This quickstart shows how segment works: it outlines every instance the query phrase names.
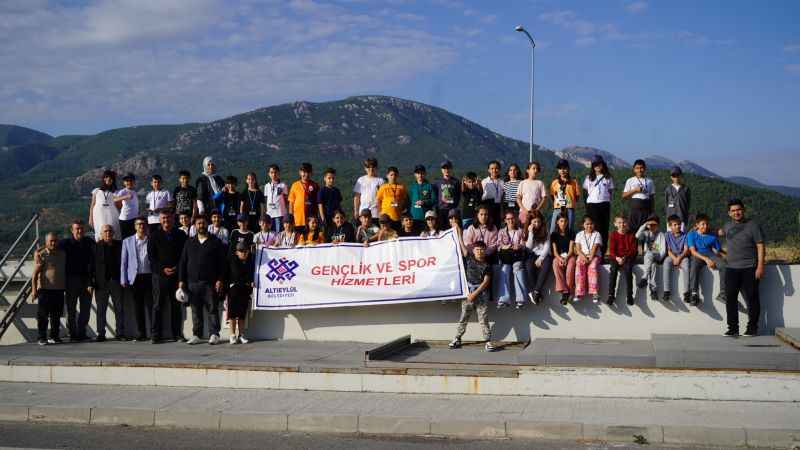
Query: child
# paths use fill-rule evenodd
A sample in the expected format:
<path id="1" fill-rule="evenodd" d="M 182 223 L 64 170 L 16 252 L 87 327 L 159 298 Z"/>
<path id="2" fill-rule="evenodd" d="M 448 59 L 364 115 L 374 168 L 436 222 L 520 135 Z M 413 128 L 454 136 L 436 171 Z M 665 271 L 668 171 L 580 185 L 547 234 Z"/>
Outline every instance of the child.
<path id="1" fill-rule="evenodd" d="M 179 225 L 180 223 L 179 229 L 185 233 L 189 238 L 196 236 L 196 230 L 193 225 L 190 213 L 183 212 L 179 214 Z"/>
<path id="2" fill-rule="evenodd" d="M 293 183 L 290 189 L 288 198 L 289 206 L 295 221 L 295 230 L 300 234 L 305 233 L 305 225 L 308 217 L 315 215 L 318 211 L 317 202 L 319 185 L 311 179 L 312 171 L 312 164 L 305 162 L 300 165 L 299 172 L 299 180 Z"/>
<path id="3" fill-rule="evenodd" d="M 378 227 L 372 223 L 371 209 L 365 208 L 359 213 L 359 226 L 356 231 L 356 241 L 367 245 L 378 232 Z"/>
<path id="4" fill-rule="evenodd" d="M 241 195 L 236 189 L 238 182 L 237 178 L 234 176 L 228 176 L 225 181 L 225 185 L 223 190 L 220 208 L 225 228 L 229 230 L 234 230 L 237 226 L 237 218 L 241 210 Z"/>
<path id="5" fill-rule="evenodd" d="M 283 230 L 278 234 L 273 242 L 273 246 L 285 248 L 292 248 L 297 244 L 298 238 L 298 234 L 295 230 L 294 225 L 295 221 L 292 215 L 288 214 L 282 218 L 283 221 L 282 226 Z"/>
<path id="6" fill-rule="evenodd" d="M 300 236 L 297 245 L 310 246 L 325 243 L 325 236 L 324 232 L 320 227 L 319 221 L 315 215 L 308 218 L 305 230 Z"/>
<path id="7" fill-rule="evenodd" d="M 668 302 L 671 298 L 672 277 L 673 269 L 680 270 L 680 291 L 685 303 L 690 303 L 689 284 L 689 249 L 687 243 L 687 233 L 683 232 L 683 227 L 684 223 L 678 215 L 673 215 L 668 217 L 668 223 L 669 231 L 666 235 L 666 245 L 668 256 L 663 266 L 664 300 Z"/>
<path id="8" fill-rule="evenodd" d="M 211 211 L 211 225 L 208 226 L 208 233 L 215 236 L 222 241 L 224 245 L 228 245 L 229 232 L 222 222 L 222 216 L 219 210 L 215 209 Z"/>
<path id="9" fill-rule="evenodd" d="M 340 210 L 334 213 L 332 220 L 332 224 L 326 228 L 327 232 L 327 241 L 333 244 L 336 244 L 356 241 L 354 227 L 346 218 L 345 214 Z"/>
<path id="10" fill-rule="evenodd" d="M 524 228 L 528 225 L 528 221 L 531 216 L 530 213 L 534 211 L 540 211 L 543 207 L 547 198 L 547 194 L 543 181 L 536 179 L 541 169 L 540 164 L 535 161 L 528 163 L 527 172 L 527 178 L 519 183 L 516 200 L 519 208 L 519 219 Z"/>
<path id="11" fill-rule="evenodd" d="M 257 250 L 263 247 L 272 247 L 277 237 L 278 233 L 272 230 L 272 218 L 267 214 L 262 214 L 259 220 L 260 231 L 254 235 L 253 242 Z"/>
<path id="12" fill-rule="evenodd" d="M 655 191 L 652 179 L 645 177 L 646 171 L 646 163 L 640 159 L 634 162 L 633 171 L 635 175 L 627 180 L 622 195 L 623 199 L 630 199 L 630 211 L 628 221 L 629 227 L 633 230 L 638 230 L 648 217 L 652 215 L 653 211 L 653 202 Z"/>
<path id="13" fill-rule="evenodd" d="M 151 179 L 151 186 L 152 190 L 146 195 L 147 209 L 148 214 L 147 218 L 149 235 L 153 233 L 160 228 L 160 221 L 159 217 L 162 210 L 166 210 L 170 208 L 173 199 L 171 193 L 167 190 L 162 188 L 162 177 L 156 173 Z"/>
<path id="14" fill-rule="evenodd" d="M 685 231 L 689 216 L 690 204 L 690 192 L 689 187 L 683 184 L 682 169 L 677 166 L 673 166 L 671 173 L 671 179 L 672 183 L 665 189 L 665 201 L 666 217 L 676 215 L 681 222 L 681 231 Z"/>
<path id="15" fill-rule="evenodd" d="M 483 192 L 482 197 L 482 201 L 489 205 L 490 209 L 490 216 L 495 224 L 501 224 L 501 209 L 504 196 L 504 183 L 500 176 L 501 166 L 499 161 L 493 160 L 488 165 L 488 176 L 481 181 L 482 188 Z"/>
<path id="16" fill-rule="evenodd" d="M 264 185 L 264 196 L 266 204 L 266 213 L 273 219 L 272 228 L 276 233 L 282 231 L 283 219 L 287 214 L 287 208 L 286 197 L 288 194 L 288 189 L 285 183 L 280 180 L 280 169 L 278 165 L 273 164 L 268 167 L 268 174 L 270 181 Z"/>
<path id="17" fill-rule="evenodd" d="M 253 247 L 254 237 L 254 233 L 249 228 L 249 222 L 247 214 L 239 214 L 237 217 L 238 228 L 233 230 L 230 234 L 229 239 L 229 250 L 228 255 L 231 256 L 235 251 L 239 244 L 245 244 L 249 247 Z"/>
<path id="18" fill-rule="evenodd" d="M 709 218 L 706 214 L 697 214 L 695 221 L 695 229 L 688 233 L 687 240 L 687 244 L 690 250 L 692 257 L 690 264 L 690 287 L 691 291 L 690 304 L 698 306 L 700 302 L 699 292 L 700 274 L 703 267 L 707 266 L 711 269 L 717 269 L 720 275 L 720 292 L 716 298 L 720 301 L 725 301 L 725 290 L 724 261 L 722 257 L 721 245 L 716 235 L 710 231 Z"/>
<path id="19" fill-rule="evenodd" d="M 426 229 L 421 232 L 420 237 L 438 237 L 441 233 L 441 232 L 438 226 L 438 219 L 435 211 L 430 210 L 426 213 L 425 217 Z"/>
<path id="20" fill-rule="evenodd" d="M 379 218 L 379 229 L 375 235 L 373 235 L 369 242 L 373 242 L 390 240 L 398 238 L 397 232 L 392 228 L 392 222 L 390 218 L 387 214 L 382 214 Z"/>
<path id="21" fill-rule="evenodd" d="M 409 201 L 407 192 L 405 186 L 398 182 L 399 173 L 397 167 L 389 167 L 387 170 L 387 182 L 381 185 L 376 195 L 376 200 L 380 208 L 381 214 L 389 216 L 391 227 L 397 231 L 400 227 L 400 215 L 407 210 Z"/>
<path id="22" fill-rule="evenodd" d="M 608 244 L 611 203 L 614 190 L 614 184 L 613 179 L 603 158 L 599 155 L 593 155 L 590 172 L 584 180 L 583 187 L 586 192 L 586 214 L 593 218 L 596 227 L 603 239 L 603 249 L 605 250 Z"/>
<path id="23" fill-rule="evenodd" d="M 422 165 L 417 165 L 414 170 L 415 182 L 409 186 L 408 192 L 410 207 L 410 215 L 415 224 L 417 230 L 424 228 L 425 214 L 435 208 L 437 201 L 436 193 L 433 187 L 426 179 L 426 168 Z"/>
<path id="24" fill-rule="evenodd" d="M 339 189 L 334 186 L 336 175 L 336 170 L 332 168 L 327 168 L 323 174 L 323 179 L 324 185 L 319 191 L 318 201 L 319 216 L 322 221 L 323 226 L 327 226 L 331 224 L 334 213 L 341 209 L 342 195 Z"/>
<path id="25" fill-rule="evenodd" d="M 353 193 L 354 216 L 358 212 L 369 209 L 372 217 L 377 219 L 379 212 L 376 196 L 379 188 L 384 183 L 383 179 L 376 176 L 378 161 L 374 158 L 367 158 L 363 163 L 365 175 L 358 178 L 354 186 Z M 355 219 L 361 220 L 360 216 Z"/>
<path id="26" fill-rule="evenodd" d="M 486 258 L 485 250 L 487 246 L 481 241 L 477 241 L 472 244 L 471 257 L 466 257 L 465 268 L 465 273 L 470 292 L 463 301 L 455 338 L 448 344 L 449 348 L 456 349 L 461 347 L 461 338 L 466 330 L 466 325 L 475 310 L 480 325 L 485 343 L 485 350 L 490 352 L 496 350 L 491 341 L 491 331 L 488 318 L 492 269 Z"/>
<path id="27" fill-rule="evenodd" d="M 415 222 L 409 214 L 405 214 L 401 216 L 401 228 L 398 232 L 398 237 L 407 237 L 418 236 L 418 229 Z M 430 212 L 436 213 L 434 210 L 429 210 L 426 215 Z"/>
<path id="28" fill-rule="evenodd" d="M 246 187 L 241 194 L 241 199 L 240 212 L 247 216 L 249 230 L 256 230 L 259 226 L 259 219 L 265 212 L 265 196 L 258 186 L 257 175 L 253 172 L 249 172 L 246 177 Z"/>
<path id="29" fill-rule="evenodd" d="M 446 160 L 440 164 L 442 176 L 433 183 L 438 202 L 437 209 L 437 217 L 440 222 L 439 225 L 441 229 L 449 229 L 450 225 L 446 220 L 450 211 L 458 208 L 461 193 L 460 189 L 460 185 L 457 179 L 451 175 L 452 167 L 452 161 Z"/>
<path id="30" fill-rule="evenodd" d="M 244 344 L 249 342 L 245 336 L 243 330 L 253 288 L 254 262 L 250 252 L 250 245 L 240 242 L 235 249 L 235 253 L 230 256 L 225 278 L 228 290 L 227 307 L 227 316 L 230 323 L 230 331 L 229 344 L 235 344 L 239 343 Z"/>
<path id="31" fill-rule="evenodd" d="M 462 178 L 461 192 L 462 190 L 461 198 L 462 202 L 461 205 L 462 219 L 461 226 L 466 229 L 473 224 L 477 208 L 481 201 L 483 194 L 480 183 L 478 183 L 476 172 L 469 172 Z"/>
<path id="32" fill-rule="evenodd" d="M 646 222 L 637 230 L 636 235 L 637 240 L 641 242 L 644 250 L 643 260 L 646 277 L 639 281 L 639 289 L 644 288 L 646 284 L 649 288 L 651 300 L 658 300 L 656 277 L 657 266 L 663 263 L 667 253 L 664 233 L 659 229 L 660 223 L 659 217 L 654 215 L 647 218 Z"/>
<path id="33" fill-rule="evenodd" d="M 498 285 L 498 291 L 497 304 L 498 308 L 510 306 L 513 301 L 517 309 L 523 308 L 529 296 L 529 291 L 527 283 L 524 262 L 526 254 L 525 249 L 526 238 L 524 229 L 518 228 L 517 211 L 507 210 L 504 214 L 505 227 L 498 234 L 498 254 L 500 263 L 501 275 Z"/>
<path id="34" fill-rule="evenodd" d="M 517 164 L 513 163 L 508 167 L 504 180 L 503 211 L 512 211 L 517 215 L 519 212 L 519 207 L 517 203 L 518 188 L 522 180 L 521 170 Z"/>
<path id="35" fill-rule="evenodd" d="M 173 198 L 175 202 L 175 211 L 179 222 L 181 214 L 188 214 L 191 222 L 191 218 L 197 215 L 197 200 L 198 196 L 196 188 L 194 186 L 190 186 L 191 173 L 186 170 L 180 170 L 178 176 L 178 184 L 173 191 Z"/>
<path id="36" fill-rule="evenodd" d="M 587 293 L 587 278 L 588 280 L 588 293 L 592 295 L 592 299 L 595 304 L 600 303 L 600 298 L 598 288 L 598 267 L 601 263 L 602 245 L 602 238 L 598 231 L 594 231 L 594 221 L 586 215 L 583 219 L 583 230 L 576 235 L 575 240 L 575 247 L 577 255 L 576 269 L 575 273 L 576 279 L 575 297 L 574 301 L 578 302 L 579 298 Z"/>
<path id="37" fill-rule="evenodd" d="M 558 174 L 555 179 L 551 182 L 550 191 L 553 201 L 553 212 L 551 222 L 551 232 L 555 230 L 557 220 L 560 215 L 566 215 L 568 222 L 568 228 L 573 231 L 574 219 L 574 211 L 581 194 L 577 181 L 571 177 L 569 163 L 566 159 L 561 159 L 556 166 Z"/>
<path id="38" fill-rule="evenodd" d="M 532 303 L 539 304 L 543 299 L 543 294 L 544 286 L 552 265 L 552 261 L 550 243 L 545 219 L 541 212 L 538 210 L 532 210 L 529 214 L 530 218 L 526 222 L 528 222 L 526 246 L 529 252 L 529 256 L 526 262 L 526 267 L 528 274 L 529 286 L 533 288 L 529 297 Z"/>
<path id="39" fill-rule="evenodd" d="M 120 229 L 122 240 L 135 234 L 134 224 L 135 220 L 139 215 L 138 198 L 135 186 L 135 174 L 129 173 L 122 178 L 123 184 L 123 189 L 119 190 L 114 198 L 114 202 L 121 202 L 121 207 L 119 217 Z"/>
<path id="40" fill-rule="evenodd" d="M 616 230 L 611 233 L 609 237 L 609 262 L 610 268 L 609 291 L 606 303 L 611 306 L 614 303 L 618 272 L 622 269 L 622 283 L 624 283 L 627 295 L 627 305 L 634 305 L 635 302 L 633 292 L 633 268 L 638 252 L 636 240 L 635 236 L 629 232 L 627 221 L 621 214 L 614 218 L 614 223 Z"/>

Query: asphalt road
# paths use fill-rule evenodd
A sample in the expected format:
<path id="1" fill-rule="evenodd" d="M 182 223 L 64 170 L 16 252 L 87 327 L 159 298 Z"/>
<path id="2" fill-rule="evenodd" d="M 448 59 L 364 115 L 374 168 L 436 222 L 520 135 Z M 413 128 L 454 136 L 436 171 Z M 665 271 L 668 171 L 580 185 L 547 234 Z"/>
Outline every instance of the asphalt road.
<path id="1" fill-rule="evenodd" d="M 540 442 L 520 440 L 472 440 L 468 441 L 430 438 L 394 438 L 355 436 L 314 435 L 298 433 L 218 432 L 111 426 L 99 426 L 55 424 L 17 423 L 0 422 L 0 448 L 49 449 L 112 449 L 116 450 L 135 449 L 190 449 L 194 450 L 211 449 L 268 449 L 273 450 L 296 449 L 357 450 L 361 449 L 400 450 L 490 449 L 495 450 L 530 449 L 553 450 L 616 450 L 620 449 L 669 450 L 710 449 L 710 447 L 665 447 L 646 445 L 561 442 Z"/>

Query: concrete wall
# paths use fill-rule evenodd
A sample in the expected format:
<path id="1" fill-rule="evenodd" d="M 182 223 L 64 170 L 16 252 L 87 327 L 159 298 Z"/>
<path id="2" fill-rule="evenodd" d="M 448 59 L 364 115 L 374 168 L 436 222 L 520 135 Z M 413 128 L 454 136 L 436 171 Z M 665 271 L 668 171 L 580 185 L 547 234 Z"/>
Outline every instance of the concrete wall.
<path id="1" fill-rule="evenodd" d="M 612 307 L 592 304 L 590 300 L 564 306 L 560 305 L 558 295 L 548 295 L 544 303 L 521 310 L 507 309 L 498 311 L 492 307 L 490 311 L 494 339 L 511 341 L 532 339 L 538 337 L 604 339 L 649 339 L 652 333 L 717 334 L 725 330 L 725 304 L 712 300 L 718 292 L 718 279 L 715 273 L 705 272 L 700 292 L 706 300 L 698 309 L 674 300 L 668 304 L 647 299 L 644 291 L 638 293 L 636 305 L 630 307 L 623 302 Z M 252 314 L 247 333 L 252 338 L 383 342 L 410 333 L 414 339 L 447 340 L 452 339 L 460 310 L 460 302 L 430 302 L 409 304 L 349 307 L 290 311 L 257 311 Z M 800 278 L 800 265 L 768 265 L 761 286 L 762 313 L 760 330 L 771 334 L 776 327 L 800 327 L 800 295 L 794 287 Z M 0 343 L 9 344 L 36 340 L 35 305 L 28 305 Z M 479 328 L 474 318 L 469 325 L 464 340 L 480 339 Z M 132 301 L 126 301 L 126 318 L 128 333 L 134 333 Z M 601 275 L 601 294 L 607 293 L 607 268 L 603 268 Z M 185 313 L 185 336 L 191 336 L 191 321 Z M 740 319 L 743 329 L 747 318 L 741 301 Z M 114 319 L 109 311 L 109 329 L 113 330 Z M 89 325 L 93 328 L 96 324 L 93 310 Z M 635 272 L 641 274 L 641 266 Z"/>

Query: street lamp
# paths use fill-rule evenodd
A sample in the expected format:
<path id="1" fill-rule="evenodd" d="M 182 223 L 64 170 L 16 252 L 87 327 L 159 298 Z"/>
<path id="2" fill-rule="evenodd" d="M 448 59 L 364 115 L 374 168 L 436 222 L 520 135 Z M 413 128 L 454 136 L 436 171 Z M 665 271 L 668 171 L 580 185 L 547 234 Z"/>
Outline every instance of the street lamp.
<path id="1" fill-rule="evenodd" d="M 533 162 L 533 136 L 534 132 L 533 128 L 534 114 L 534 59 L 535 41 L 527 30 L 521 25 L 515 27 L 515 31 L 525 33 L 531 44 L 531 62 L 530 85 L 530 139 L 529 162 Z"/>

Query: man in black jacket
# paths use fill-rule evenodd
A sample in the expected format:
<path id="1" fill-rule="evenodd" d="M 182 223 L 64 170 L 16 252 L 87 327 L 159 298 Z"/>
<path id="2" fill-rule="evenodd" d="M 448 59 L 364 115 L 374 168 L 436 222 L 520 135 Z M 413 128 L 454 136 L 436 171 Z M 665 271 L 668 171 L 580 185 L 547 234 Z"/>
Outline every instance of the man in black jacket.
<path id="1" fill-rule="evenodd" d="M 179 265 L 179 288 L 188 290 L 190 307 L 192 311 L 193 335 L 188 341 L 189 345 L 198 344 L 203 333 L 204 319 L 204 310 L 208 312 L 210 331 L 209 345 L 219 344 L 220 321 L 218 309 L 218 295 L 222 290 L 226 259 L 226 248 L 222 241 L 208 233 L 207 220 L 204 216 L 200 215 L 195 218 L 196 236 L 188 240 L 184 246 Z"/>
<path id="2" fill-rule="evenodd" d="M 70 340 L 75 342 L 87 340 L 86 332 L 89 321 L 93 288 L 92 282 L 95 270 L 94 265 L 95 243 L 93 239 L 84 236 L 85 227 L 81 220 L 75 219 L 71 225 L 71 237 L 61 241 L 59 247 L 66 252 L 66 297 L 67 323 Z M 78 313 L 78 302 L 81 308 Z"/>
<path id="3" fill-rule="evenodd" d="M 187 237 L 185 233 L 174 227 L 174 221 L 170 212 L 162 211 L 159 216 L 160 226 L 150 237 L 148 243 L 148 255 L 153 273 L 152 282 L 154 299 L 151 324 L 151 343 L 160 343 L 162 331 L 163 314 L 164 310 L 169 309 L 172 338 L 178 342 L 186 342 L 182 332 L 183 318 L 180 304 L 175 298 L 178 282 L 178 265 Z"/>
<path id="4" fill-rule="evenodd" d="M 124 304 L 120 279 L 121 241 L 113 239 L 114 231 L 111 225 L 106 224 L 101 229 L 101 240 L 96 244 L 94 257 L 95 263 L 94 283 L 95 288 L 97 342 L 102 342 L 106 340 L 106 316 L 110 298 L 112 302 L 112 308 L 114 313 L 116 326 L 115 336 L 119 339 L 124 339 Z"/>

